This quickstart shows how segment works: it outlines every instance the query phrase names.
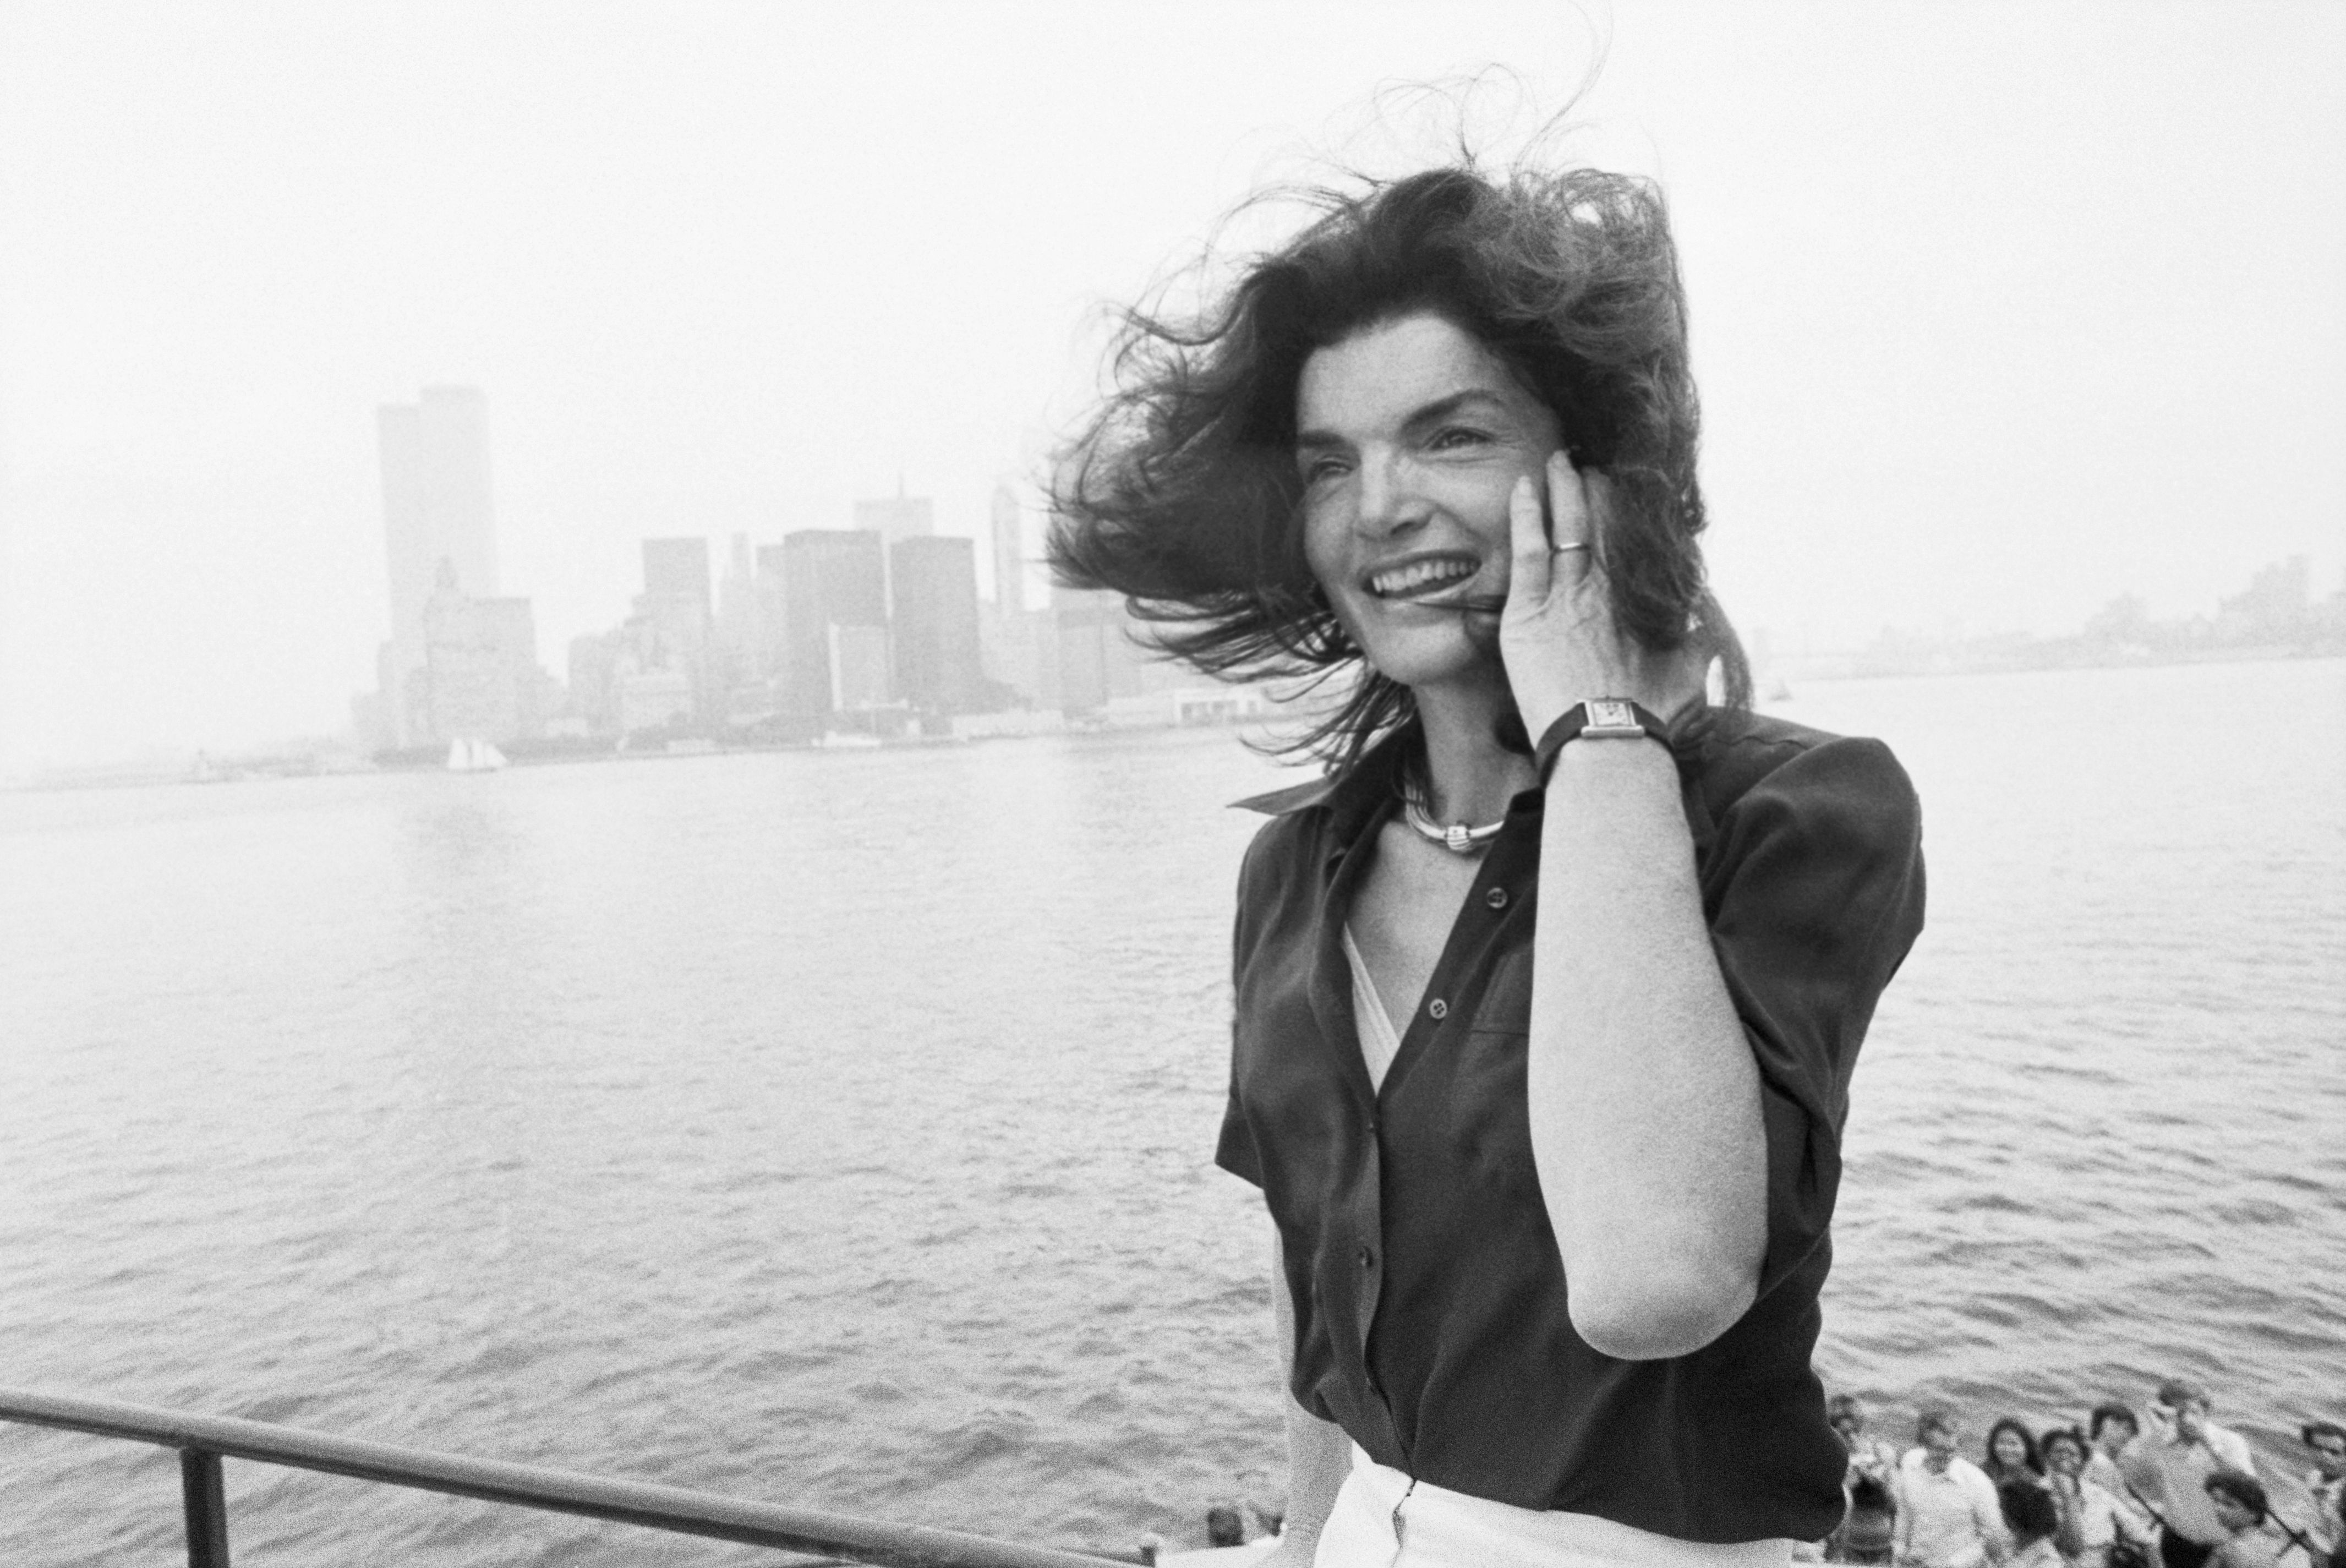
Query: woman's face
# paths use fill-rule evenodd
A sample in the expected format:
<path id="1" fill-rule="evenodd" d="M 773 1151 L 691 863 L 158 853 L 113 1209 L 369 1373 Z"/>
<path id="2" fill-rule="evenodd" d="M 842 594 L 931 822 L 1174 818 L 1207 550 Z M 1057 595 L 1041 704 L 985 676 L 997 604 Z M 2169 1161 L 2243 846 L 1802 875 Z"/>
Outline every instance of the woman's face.
<path id="1" fill-rule="evenodd" d="M 2025 1457 L 2025 1444 L 2020 1434 L 2006 1427 L 1995 1432 L 1991 1442 L 1991 1456 L 2001 1464 L 2009 1467 L 2018 1467 L 2024 1464 Z"/>
<path id="2" fill-rule="evenodd" d="M 1296 462 L 1303 483 L 1306 560 L 1336 614 L 1378 672 L 1414 689 L 1500 678 L 1494 653 L 1468 634 L 1466 602 L 1503 599 L 1509 581 L 1509 499 L 1516 481 L 1528 473 L 1538 484 L 1545 459 L 1561 444 L 1559 422 L 1479 340 L 1435 313 L 1417 312 L 1379 323 L 1311 354 L 1298 386 Z"/>
<path id="3" fill-rule="evenodd" d="M 2045 1450 L 2045 1458 L 2049 1468 L 2065 1476 L 2076 1477 L 2083 1471 L 2086 1457 L 2077 1444 L 2066 1440 L 2060 1440 L 2047 1443 Z"/>

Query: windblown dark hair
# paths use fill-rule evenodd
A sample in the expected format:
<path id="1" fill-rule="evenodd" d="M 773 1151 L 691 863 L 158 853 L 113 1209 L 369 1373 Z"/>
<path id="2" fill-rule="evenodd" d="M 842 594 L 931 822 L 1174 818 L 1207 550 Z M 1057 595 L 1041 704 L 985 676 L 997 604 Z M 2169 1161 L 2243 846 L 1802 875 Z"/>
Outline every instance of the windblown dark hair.
<path id="1" fill-rule="evenodd" d="M 1707 521 L 1696 474 L 1698 409 L 1688 360 L 1685 300 L 1664 203 L 1650 181 L 1592 169 L 1517 170 L 1497 178 L 1464 164 L 1310 197 L 1321 215 L 1283 247 L 1251 260 L 1228 291 L 1190 316 L 1126 311 L 1106 402 L 1058 457 L 1048 558 L 1065 585 L 1122 593 L 1156 648 L 1217 677 L 1357 676 L 1341 708 L 1282 749 L 1349 763 L 1377 736 L 1414 716 L 1410 691 L 1366 667 L 1306 565 L 1294 445 L 1298 379 L 1311 352 L 1402 314 L 1430 310 L 1481 340 L 1558 418 L 1572 462 L 1609 482 L 1599 545 L 1617 624 L 1649 650 L 1677 651 L 1691 639 L 1723 666 L 1728 705 L 1749 705 L 1749 670 L 1734 631 L 1707 588 L 1698 539 Z"/>

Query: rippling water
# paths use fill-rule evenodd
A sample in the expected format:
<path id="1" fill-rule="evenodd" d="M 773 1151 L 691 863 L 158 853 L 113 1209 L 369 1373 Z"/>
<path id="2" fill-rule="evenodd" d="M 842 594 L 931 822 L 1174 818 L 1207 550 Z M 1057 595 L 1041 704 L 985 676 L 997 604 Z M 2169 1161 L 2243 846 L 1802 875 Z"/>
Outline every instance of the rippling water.
<path id="1" fill-rule="evenodd" d="M 1229 891 L 1251 820 L 1220 808 L 1273 776 L 1225 734 L 1188 732 L 855 754 L 804 754 L 0 798 L 0 1321 L 10 1380 L 1066 1545 L 1127 1548 L 1146 1530 L 1194 1538 L 1209 1502 L 1274 1492 L 1280 1467 L 1261 1220 L 1252 1193 L 1209 1165 L 1225 1074 Z M 1857 1085 L 1822 1364 L 1895 1424 L 1922 1395 L 2042 1420 L 2178 1370 L 2205 1378 L 2227 1417 L 2293 1471 L 2296 1421 L 2346 1401 L 2346 663 L 2324 662 L 1817 685 L 1783 708 L 1790 718 L 1891 740 L 1924 797 L 1932 923 L 1881 1012 Z M 233 1535 L 240 1562 L 760 1563 L 766 1554 L 230 1462 Z M 176 1466 L 138 1446 L 0 1426 L 0 1560 L 11 1564 L 180 1562 Z"/>

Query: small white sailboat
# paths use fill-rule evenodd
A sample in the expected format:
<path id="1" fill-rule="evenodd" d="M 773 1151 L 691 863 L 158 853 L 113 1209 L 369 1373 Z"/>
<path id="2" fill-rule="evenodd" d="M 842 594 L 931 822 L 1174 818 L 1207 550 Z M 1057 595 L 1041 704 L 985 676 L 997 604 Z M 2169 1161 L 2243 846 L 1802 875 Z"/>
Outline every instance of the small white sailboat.
<path id="1" fill-rule="evenodd" d="M 459 738 L 452 743 L 445 766 L 451 772 L 479 772 L 498 770 L 507 766 L 507 759 L 488 740 L 472 738 Z"/>

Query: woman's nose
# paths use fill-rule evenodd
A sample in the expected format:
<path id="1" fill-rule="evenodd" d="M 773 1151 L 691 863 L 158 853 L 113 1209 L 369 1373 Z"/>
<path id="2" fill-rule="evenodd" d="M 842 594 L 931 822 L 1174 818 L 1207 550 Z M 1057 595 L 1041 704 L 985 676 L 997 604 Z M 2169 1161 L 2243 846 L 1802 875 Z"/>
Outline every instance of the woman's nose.
<path id="1" fill-rule="evenodd" d="M 1423 524 L 1430 513 L 1429 505 L 1412 482 L 1406 463 L 1396 458 L 1377 457 L 1364 460 L 1361 465 L 1356 524 L 1362 533 L 1376 538 L 1404 533 Z"/>

